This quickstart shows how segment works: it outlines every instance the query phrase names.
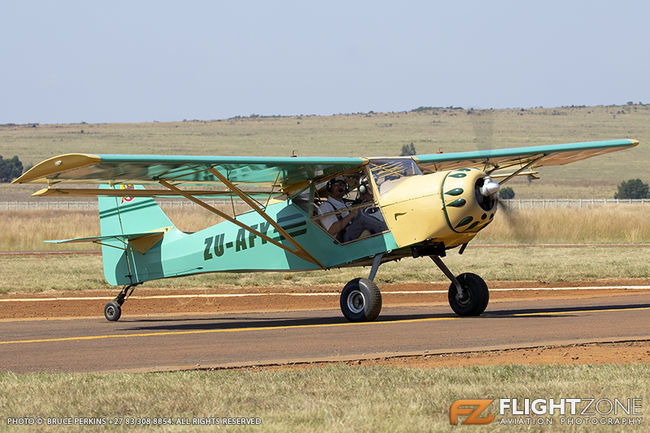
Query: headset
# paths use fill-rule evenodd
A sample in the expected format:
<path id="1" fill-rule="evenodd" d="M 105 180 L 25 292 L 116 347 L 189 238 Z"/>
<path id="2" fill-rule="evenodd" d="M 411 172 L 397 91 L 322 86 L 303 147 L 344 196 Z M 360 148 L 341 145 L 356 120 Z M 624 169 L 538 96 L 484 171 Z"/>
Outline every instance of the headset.
<path id="1" fill-rule="evenodd" d="M 327 192 L 331 192 L 334 183 L 341 182 L 345 184 L 345 193 L 347 194 L 349 191 L 349 185 L 345 180 L 339 179 L 332 179 L 327 182 L 326 187 Z"/>
<path id="2" fill-rule="evenodd" d="M 362 181 L 359 186 L 358 189 L 360 194 L 363 194 L 369 191 L 369 185 L 367 181 Z"/>

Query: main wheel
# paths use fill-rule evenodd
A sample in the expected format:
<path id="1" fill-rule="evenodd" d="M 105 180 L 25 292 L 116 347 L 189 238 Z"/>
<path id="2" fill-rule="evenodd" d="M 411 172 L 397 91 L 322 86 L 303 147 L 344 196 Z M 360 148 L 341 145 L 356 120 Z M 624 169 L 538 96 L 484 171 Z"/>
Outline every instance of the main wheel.
<path id="1" fill-rule="evenodd" d="M 449 288 L 448 297 L 449 302 L 452 309 L 458 316 L 479 316 L 486 308 L 489 301 L 489 293 L 488 288 L 484 280 L 478 275 L 471 273 L 464 273 L 457 276 L 456 278 L 463 288 L 463 297 L 458 298 L 456 286 L 452 283 Z"/>
<path id="2" fill-rule="evenodd" d="M 116 321 L 120 319 L 121 313 L 121 307 L 117 302 L 111 301 L 105 305 L 104 312 L 105 318 L 109 321 Z"/>
<path id="3" fill-rule="evenodd" d="M 340 298 L 340 305 L 343 315 L 349 320 L 354 322 L 361 321 L 372 321 L 376 319 L 381 310 L 382 303 L 381 294 L 378 287 L 372 281 L 362 278 L 356 278 L 347 283 L 343 289 Z"/>

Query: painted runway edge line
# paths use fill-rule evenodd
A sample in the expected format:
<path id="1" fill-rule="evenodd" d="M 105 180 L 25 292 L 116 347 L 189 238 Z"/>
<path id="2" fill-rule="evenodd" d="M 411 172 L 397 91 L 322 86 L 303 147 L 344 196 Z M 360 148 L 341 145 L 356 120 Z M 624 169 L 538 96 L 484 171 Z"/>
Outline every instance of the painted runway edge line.
<path id="1" fill-rule="evenodd" d="M 132 296 L 128 299 L 137 300 L 160 299 L 180 299 L 203 298 L 226 298 L 249 297 L 294 296 L 292 297 L 327 296 L 340 296 L 338 292 L 291 293 L 286 292 L 278 293 L 252 293 L 230 294 L 188 294 L 170 295 Z M 650 290 L 650 285 L 640 286 L 635 286 L 623 285 L 621 286 L 599 286 L 577 287 L 543 287 L 490 289 L 490 292 L 529 291 L 566 291 L 575 290 L 579 291 L 598 290 Z M 115 298 L 110 296 L 94 297 L 56 297 L 34 298 L 18 298 L 0 299 L 0 302 L 42 302 L 65 301 L 95 301 L 112 300 Z M 381 294 L 392 295 L 417 294 L 446 294 L 448 290 L 425 290 L 423 291 L 382 291 Z"/>

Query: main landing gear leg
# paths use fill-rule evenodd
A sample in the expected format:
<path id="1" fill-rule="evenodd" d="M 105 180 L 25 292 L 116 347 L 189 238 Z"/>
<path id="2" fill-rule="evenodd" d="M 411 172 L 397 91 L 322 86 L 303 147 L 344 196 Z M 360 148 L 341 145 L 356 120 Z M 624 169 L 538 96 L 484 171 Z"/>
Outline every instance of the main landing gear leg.
<path id="1" fill-rule="evenodd" d="M 486 308 L 489 301 L 489 292 L 486 284 L 480 276 L 472 273 L 464 273 L 455 277 L 438 255 L 430 255 L 431 258 L 445 275 L 450 279 L 451 283 L 448 294 L 448 300 L 453 311 L 460 316 L 479 316 Z"/>
<path id="2" fill-rule="evenodd" d="M 349 321 L 357 322 L 360 321 L 372 321 L 376 319 L 381 310 L 382 303 L 381 294 L 374 280 L 384 254 L 378 254 L 374 258 L 372 267 L 368 279 L 362 278 L 356 278 L 347 283 L 341 292 L 340 301 L 340 307 L 343 314 Z"/>
<path id="3" fill-rule="evenodd" d="M 104 312 L 105 318 L 109 321 L 116 321 L 120 319 L 121 313 L 121 307 L 125 300 L 130 296 L 137 285 L 142 284 L 140 283 L 126 285 L 120 292 L 114 300 L 107 303 L 104 308 Z"/>

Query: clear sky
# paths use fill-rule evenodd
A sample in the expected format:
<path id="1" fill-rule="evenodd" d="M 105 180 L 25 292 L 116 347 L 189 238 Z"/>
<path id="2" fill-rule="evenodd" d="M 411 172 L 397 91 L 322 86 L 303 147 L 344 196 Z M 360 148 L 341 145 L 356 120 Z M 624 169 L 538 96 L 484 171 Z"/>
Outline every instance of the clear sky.
<path id="1" fill-rule="evenodd" d="M 47 123 L 169 121 L 188 119 L 221 119 L 239 115 L 330 114 L 375 111 L 401 111 L 423 106 L 457 106 L 483 108 L 618 104 L 629 101 L 650 103 L 650 1 L 589 1 L 441 1 L 379 0 L 273 1 L 125 0 L 68 1 L 3 0 L 0 4 L 0 123 Z"/>

